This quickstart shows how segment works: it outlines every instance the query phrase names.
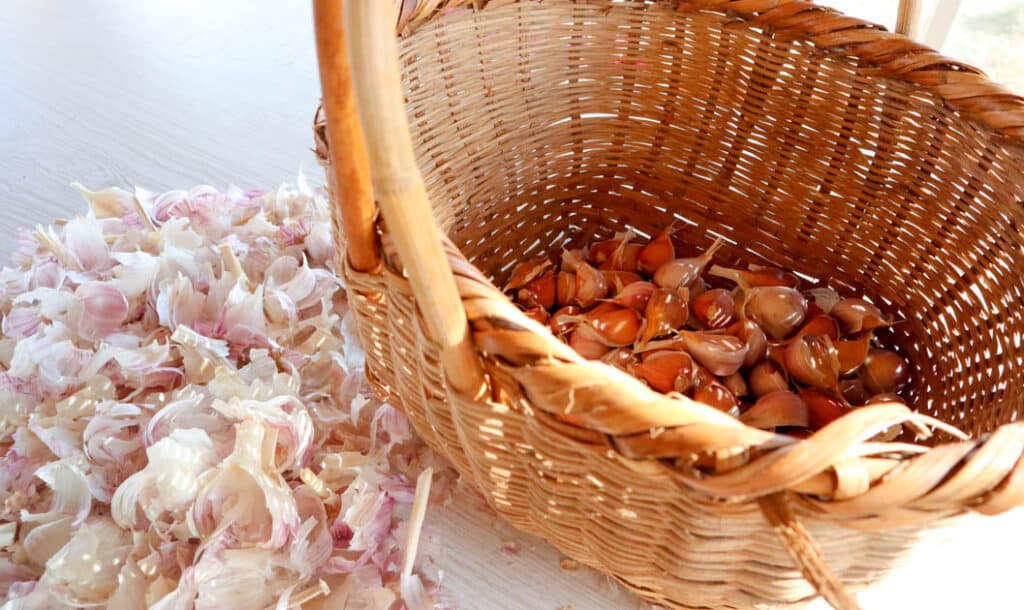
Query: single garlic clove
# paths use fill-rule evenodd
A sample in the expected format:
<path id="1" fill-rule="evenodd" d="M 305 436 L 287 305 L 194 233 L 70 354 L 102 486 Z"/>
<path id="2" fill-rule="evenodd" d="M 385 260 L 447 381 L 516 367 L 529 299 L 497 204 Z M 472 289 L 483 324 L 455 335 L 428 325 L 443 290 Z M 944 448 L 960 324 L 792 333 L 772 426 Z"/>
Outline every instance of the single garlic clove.
<path id="1" fill-rule="evenodd" d="M 617 308 L 609 311 L 599 311 L 595 310 L 582 315 L 584 326 L 577 331 L 585 331 L 592 338 L 596 338 L 608 346 L 621 347 L 634 344 L 641 328 L 641 319 L 637 311 L 627 308 Z M 590 329 L 597 335 L 591 334 Z"/>
<path id="2" fill-rule="evenodd" d="M 601 358 L 602 361 L 621 370 L 629 372 L 637 360 L 633 351 L 630 348 L 624 347 L 611 350 Z"/>
<path id="3" fill-rule="evenodd" d="M 781 366 L 770 360 L 764 360 L 753 367 L 750 371 L 748 379 L 748 384 L 753 395 L 757 397 L 761 397 L 777 391 L 784 391 L 789 390 L 790 385 L 786 378 L 785 372 Z"/>
<path id="4" fill-rule="evenodd" d="M 748 350 L 743 366 L 748 368 L 754 366 L 766 357 L 768 348 L 768 340 L 763 330 L 754 322 L 747 320 L 740 320 L 727 327 L 724 331 L 728 334 L 738 337 L 746 343 Z"/>
<path id="5" fill-rule="evenodd" d="M 799 279 L 793 274 L 778 268 L 752 265 L 750 270 L 743 270 L 714 265 L 708 270 L 708 275 L 731 280 L 744 289 L 777 286 L 795 288 L 799 285 Z"/>
<path id="6" fill-rule="evenodd" d="M 584 249 L 563 249 L 561 264 L 561 270 L 575 273 L 580 264 L 587 262 L 587 256 Z"/>
<path id="7" fill-rule="evenodd" d="M 557 274 L 556 279 L 556 304 L 559 306 L 566 306 L 574 301 L 576 292 L 576 277 L 575 273 L 563 271 Z"/>
<path id="8" fill-rule="evenodd" d="M 556 311 L 551 317 L 549 324 L 554 335 L 560 338 L 575 329 L 580 311 L 579 307 L 571 305 L 565 306 Z"/>
<path id="9" fill-rule="evenodd" d="M 718 249 L 725 243 L 719 238 L 702 254 L 696 257 L 674 259 L 663 264 L 654 272 L 654 283 L 663 288 L 670 289 L 676 289 L 690 286 L 700 275 Z"/>
<path id="10" fill-rule="evenodd" d="M 639 312 L 644 312 L 651 297 L 657 288 L 654 284 L 644 281 L 639 281 L 630 284 L 620 289 L 611 300 L 618 305 L 632 309 Z"/>
<path id="11" fill-rule="evenodd" d="M 732 394 L 738 397 L 743 397 L 749 394 L 748 384 L 746 382 L 742 374 L 738 372 L 722 378 L 721 383 L 732 392 Z"/>
<path id="12" fill-rule="evenodd" d="M 735 304 L 729 291 L 720 288 L 706 291 L 691 300 L 690 307 L 692 314 L 706 329 L 720 329 L 729 325 L 733 318 L 735 308 Z"/>
<path id="13" fill-rule="evenodd" d="M 745 318 L 754 321 L 772 338 L 776 340 L 784 339 L 793 333 L 805 320 L 807 309 L 807 303 L 802 294 L 795 289 L 777 286 L 751 289 L 744 299 L 742 311 Z"/>
<path id="14" fill-rule="evenodd" d="M 838 391 L 839 365 L 838 354 L 830 338 L 805 335 L 789 344 L 785 351 L 785 368 L 789 375 L 800 383 L 814 388 Z"/>
<path id="15" fill-rule="evenodd" d="M 600 341 L 588 336 L 579 329 L 570 332 L 568 343 L 578 354 L 587 359 L 596 360 L 601 358 L 611 350 Z"/>
<path id="16" fill-rule="evenodd" d="M 675 390 L 677 379 L 691 380 L 696 371 L 696 365 L 692 357 L 687 353 L 678 351 L 658 351 L 646 356 L 640 363 L 633 366 L 633 374 L 647 382 L 651 387 L 660 392 L 667 393 Z"/>
<path id="17" fill-rule="evenodd" d="M 810 418 L 808 406 L 800 396 L 786 389 L 769 393 L 759 398 L 757 402 L 749 409 L 740 415 L 739 420 L 749 426 L 761 429 L 769 430 L 779 427 L 797 427 L 804 428 L 808 427 Z"/>
<path id="18" fill-rule="evenodd" d="M 692 397 L 694 400 L 735 416 L 739 416 L 739 408 L 740 402 L 736 396 L 724 385 L 718 381 L 714 381 L 697 388 L 693 393 Z"/>
<path id="19" fill-rule="evenodd" d="M 805 335 L 820 336 L 827 336 L 833 341 L 839 340 L 839 328 L 834 318 L 826 314 L 821 314 L 809 318 L 800 328 L 794 337 L 797 338 Z"/>
<path id="20" fill-rule="evenodd" d="M 840 392 L 847 403 L 854 406 L 858 406 L 866 404 L 870 397 L 870 395 L 859 377 L 854 377 L 849 379 L 842 379 L 840 382 Z"/>
<path id="21" fill-rule="evenodd" d="M 653 292 L 644 311 L 646 325 L 640 337 L 640 343 L 645 344 L 653 339 L 667 335 L 683 327 L 688 317 L 688 295 L 685 289 L 677 291 L 667 290 L 658 288 Z"/>
<path id="22" fill-rule="evenodd" d="M 543 274 L 553 263 L 549 260 L 534 260 L 520 263 L 515 266 L 504 289 L 506 291 L 517 290 Z"/>
<path id="23" fill-rule="evenodd" d="M 872 336 L 870 331 L 862 333 L 860 336 L 850 339 L 842 339 L 835 342 L 840 364 L 840 375 L 844 376 L 852 374 L 858 370 L 866 360 L 870 349 Z"/>
<path id="24" fill-rule="evenodd" d="M 518 290 L 518 300 L 528 307 L 537 307 L 547 309 L 554 306 L 556 297 L 556 283 L 555 276 L 551 273 L 546 273 L 530 282 Z"/>
<path id="25" fill-rule="evenodd" d="M 813 430 L 818 430 L 846 414 L 852 409 L 840 398 L 831 393 L 815 389 L 807 388 L 800 391 L 799 395 L 808 407 L 809 427 Z"/>
<path id="26" fill-rule="evenodd" d="M 863 299 L 855 298 L 844 298 L 835 303 L 829 312 L 837 321 L 844 336 L 891 325 L 890 323 L 877 307 Z"/>
<path id="27" fill-rule="evenodd" d="M 616 293 L 628 285 L 636 282 L 645 281 L 641 276 L 633 272 L 618 270 L 599 270 L 613 293 Z"/>
<path id="28" fill-rule="evenodd" d="M 592 307 L 598 300 L 607 296 L 608 290 L 608 285 L 603 275 L 587 263 L 583 262 L 576 267 L 576 283 L 575 300 L 577 304 L 584 308 Z"/>
<path id="29" fill-rule="evenodd" d="M 640 250 L 637 260 L 639 272 L 650 275 L 656 272 L 662 265 L 675 258 L 675 249 L 671 239 L 671 235 L 674 230 L 674 223 L 672 223 L 661 232 L 645 246 Z"/>
<path id="30" fill-rule="evenodd" d="M 722 377 L 730 375 L 736 372 L 741 368 L 748 350 L 745 342 L 734 336 L 722 334 L 714 334 L 710 332 L 690 331 L 683 331 L 680 335 L 686 345 L 687 349 L 697 362 L 706 368 L 714 375 Z"/>
<path id="31" fill-rule="evenodd" d="M 905 359 L 894 351 L 882 349 L 871 349 L 860 370 L 860 376 L 867 390 L 874 394 L 894 393 L 900 389 L 908 383 L 910 375 L 909 365 Z"/>
<path id="32" fill-rule="evenodd" d="M 632 272 L 636 272 L 638 268 L 638 260 L 639 253 L 642 248 L 641 244 L 626 244 L 624 243 L 612 253 L 611 257 L 598 267 L 602 270 L 611 270 Z"/>

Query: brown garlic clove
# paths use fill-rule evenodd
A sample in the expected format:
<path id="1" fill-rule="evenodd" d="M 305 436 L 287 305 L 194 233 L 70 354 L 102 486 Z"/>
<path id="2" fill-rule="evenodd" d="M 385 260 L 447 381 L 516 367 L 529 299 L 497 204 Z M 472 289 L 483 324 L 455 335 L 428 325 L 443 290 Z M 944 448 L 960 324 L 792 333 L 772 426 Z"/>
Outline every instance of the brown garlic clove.
<path id="1" fill-rule="evenodd" d="M 704 292 L 691 300 L 690 307 L 692 314 L 706 329 L 720 329 L 729 325 L 733 318 L 735 308 L 735 304 L 729 291 L 722 289 L 714 289 Z"/>
<path id="2" fill-rule="evenodd" d="M 655 390 L 666 393 L 676 390 L 677 380 L 681 378 L 689 385 L 696 371 L 696 365 L 692 357 L 688 353 L 677 351 L 658 351 L 646 356 L 639 364 L 635 364 L 632 370 L 635 375 L 649 384 Z"/>
<path id="3" fill-rule="evenodd" d="M 556 304 L 561 307 L 565 306 L 571 303 L 575 300 L 576 290 L 576 277 L 575 273 L 563 271 L 557 274 L 556 279 Z"/>
<path id="4" fill-rule="evenodd" d="M 781 390 L 764 395 L 749 409 L 740 415 L 739 420 L 749 426 L 761 429 L 769 430 L 779 427 L 808 427 L 810 418 L 808 406 L 797 394 L 787 390 Z"/>
<path id="5" fill-rule="evenodd" d="M 592 307 L 598 300 L 606 297 L 608 292 L 608 285 L 603 275 L 587 263 L 583 262 L 576 267 L 576 281 L 575 300 L 577 304 L 584 308 Z"/>
<path id="6" fill-rule="evenodd" d="M 838 325 L 834 319 L 826 314 L 820 314 L 807 319 L 797 332 L 793 339 L 806 335 L 819 336 L 827 336 L 834 342 L 839 339 L 839 329 Z"/>
<path id="7" fill-rule="evenodd" d="M 864 405 L 868 402 L 870 395 L 859 377 L 840 380 L 840 392 L 846 402 L 854 406 Z"/>
<path id="8" fill-rule="evenodd" d="M 641 249 L 637 257 L 638 269 L 641 273 L 649 275 L 653 274 L 664 264 L 675 259 L 675 249 L 670 236 L 674 230 L 674 221 Z"/>
<path id="9" fill-rule="evenodd" d="M 610 347 L 621 347 L 632 345 L 636 340 L 641 328 L 641 319 L 638 313 L 632 309 L 616 307 L 612 310 L 600 311 L 596 309 L 579 316 L 579 320 L 582 324 L 578 326 L 576 332 L 584 334 L 587 338 L 597 340 Z"/>
<path id="10" fill-rule="evenodd" d="M 672 291 L 658 288 L 654 291 L 645 308 L 644 315 L 646 325 L 640 337 L 640 343 L 645 344 L 653 339 L 670 334 L 683 327 L 688 318 L 688 306 L 687 299 L 688 295 L 686 290 Z"/>
<path id="11" fill-rule="evenodd" d="M 840 375 L 844 376 L 849 375 L 855 372 L 860 368 L 867 358 L 871 345 L 872 336 L 870 330 L 855 338 L 849 339 L 841 339 L 835 342 L 840 364 Z"/>
<path id="12" fill-rule="evenodd" d="M 558 337 L 562 337 L 576 328 L 580 308 L 571 304 L 570 306 L 565 306 L 556 311 L 551 317 L 549 325 L 554 335 Z"/>
<path id="13" fill-rule="evenodd" d="M 839 371 L 839 361 L 837 351 L 829 338 L 806 335 L 788 344 L 785 353 L 785 367 L 788 374 L 794 379 L 800 383 L 814 388 L 838 391 Z"/>
<path id="14" fill-rule="evenodd" d="M 721 382 L 735 397 L 743 397 L 749 394 L 748 384 L 746 382 L 743 375 L 738 372 L 722 378 Z"/>
<path id="15" fill-rule="evenodd" d="M 742 320 L 734 323 L 723 331 L 729 334 L 738 337 L 746 343 L 748 350 L 743 366 L 746 367 L 751 367 L 763 360 L 766 357 L 768 348 L 768 341 L 766 336 L 762 329 L 754 322 L 747 320 Z"/>
<path id="16" fill-rule="evenodd" d="M 843 335 L 857 334 L 863 331 L 871 330 L 887 326 L 891 324 L 877 307 L 863 299 L 855 298 L 844 298 L 834 304 L 829 313 L 837 320 Z"/>
<path id="17" fill-rule="evenodd" d="M 910 375 L 909 365 L 905 359 L 894 351 L 882 349 L 871 349 L 860 370 L 860 376 L 867 390 L 874 394 L 894 393 L 900 389 L 908 383 Z"/>
<path id="18" fill-rule="evenodd" d="M 551 273 L 546 273 L 529 282 L 518 291 L 518 300 L 528 307 L 536 307 L 548 309 L 554 306 L 556 297 L 556 285 L 555 276 Z"/>
<path id="19" fill-rule="evenodd" d="M 658 268 L 654 275 L 654 283 L 663 288 L 672 289 L 687 287 L 697 279 L 710 261 L 714 254 L 723 244 L 723 240 L 719 238 L 702 254 L 696 257 L 688 258 L 677 258 L 665 263 Z"/>
<path id="20" fill-rule="evenodd" d="M 779 286 L 773 287 L 753 288 L 748 292 L 744 300 L 742 310 L 744 317 L 755 322 L 764 330 L 767 335 L 776 340 L 781 340 L 786 338 L 794 332 L 805 320 L 807 309 L 807 303 L 802 294 L 794 289 Z"/>
<path id="21" fill-rule="evenodd" d="M 505 292 L 521 288 L 533 280 L 539 277 L 546 272 L 548 268 L 552 266 L 551 260 L 534 260 L 520 263 L 514 267 L 509 279 L 504 288 Z"/>
<path id="22" fill-rule="evenodd" d="M 793 274 L 778 268 L 752 265 L 750 270 L 743 270 L 714 265 L 708 270 L 708 275 L 731 280 L 744 289 L 760 287 L 770 287 L 777 286 L 795 288 L 799 285 L 799 279 Z"/>
<path id="23" fill-rule="evenodd" d="M 568 344 L 579 354 L 586 359 L 595 360 L 600 359 L 610 351 L 610 348 L 600 341 L 588 336 L 577 329 L 569 334 Z"/>
<path id="24" fill-rule="evenodd" d="M 694 400 L 735 416 L 739 416 L 739 409 L 740 401 L 728 388 L 718 381 L 714 381 L 696 388 L 692 397 Z"/>
<path id="25" fill-rule="evenodd" d="M 692 331 L 683 331 L 680 335 L 686 346 L 688 351 L 700 365 L 706 368 L 714 375 L 722 377 L 730 375 L 736 372 L 741 368 L 748 350 L 745 342 L 734 336 L 708 332 Z"/>
<path id="26" fill-rule="evenodd" d="M 789 390 L 790 386 L 783 368 L 776 363 L 770 360 L 764 360 L 753 367 L 750 371 L 748 378 L 748 384 L 753 395 L 757 397 L 761 397 L 777 391 L 784 391 Z"/>
<path id="27" fill-rule="evenodd" d="M 644 281 L 638 281 L 630 284 L 624 287 L 616 293 L 612 300 L 615 304 L 632 309 L 639 312 L 644 312 L 651 297 L 657 288 L 654 284 Z"/>
<path id="28" fill-rule="evenodd" d="M 808 407 L 809 427 L 813 430 L 818 430 L 846 414 L 852 409 L 840 398 L 831 393 L 815 389 L 807 388 L 800 391 L 799 395 Z"/>

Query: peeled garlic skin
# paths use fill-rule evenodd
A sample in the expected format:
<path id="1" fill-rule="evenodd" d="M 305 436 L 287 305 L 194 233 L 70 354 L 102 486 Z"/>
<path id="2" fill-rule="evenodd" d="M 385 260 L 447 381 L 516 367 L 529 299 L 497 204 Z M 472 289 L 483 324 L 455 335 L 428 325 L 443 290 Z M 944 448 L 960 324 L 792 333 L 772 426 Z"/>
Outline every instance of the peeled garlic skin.
<path id="1" fill-rule="evenodd" d="M 791 288 L 779 286 L 752 289 L 745 300 L 743 311 L 747 318 L 755 322 L 772 338 L 778 340 L 784 339 L 793 333 L 804 321 L 807 311 L 807 301 L 799 291 Z"/>

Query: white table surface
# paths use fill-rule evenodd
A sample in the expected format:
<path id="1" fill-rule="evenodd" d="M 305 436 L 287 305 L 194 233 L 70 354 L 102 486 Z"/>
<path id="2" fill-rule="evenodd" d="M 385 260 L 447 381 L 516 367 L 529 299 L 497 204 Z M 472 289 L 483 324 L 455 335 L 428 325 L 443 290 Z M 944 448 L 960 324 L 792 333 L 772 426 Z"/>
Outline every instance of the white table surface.
<path id="1" fill-rule="evenodd" d="M 15 230 L 81 212 L 85 205 L 67 185 L 75 179 L 90 187 L 141 185 L 152 190 L 188 187 L 202 182 L 216 186 L 268 187 L 294 179 L 300 168 L 314 180 L 323 180 L 311 152 L 310 122 L 318 94 L 309 2 L 295 0 L 0 0 L 0 236 L 0 256 L 7 260 Z M 446 581 L 466 610 L 553 610 L 564 607 L 579 610 L 616 610 L 645 607 L 638 600 L 605 584 L 604 578 L 586 570 L 567 572 L 559 568 L 560 555 L 542 541 L 515 533 L 466 498 L 446 510 L 432 509 L 429 521 L 441 529 L 446 551 Z M 1017 511 L 1001 518 L 973 519 L 952 535 L 940 534 L 921 544 L 904 568 L 859 597 L 866 610 L 925 608 L 1024 608 L 1017 579 L 1024 533 L 1024 513 Z M 514 540 L 521 551 L 517 557 L 501 551 L 501 545 Z"/>

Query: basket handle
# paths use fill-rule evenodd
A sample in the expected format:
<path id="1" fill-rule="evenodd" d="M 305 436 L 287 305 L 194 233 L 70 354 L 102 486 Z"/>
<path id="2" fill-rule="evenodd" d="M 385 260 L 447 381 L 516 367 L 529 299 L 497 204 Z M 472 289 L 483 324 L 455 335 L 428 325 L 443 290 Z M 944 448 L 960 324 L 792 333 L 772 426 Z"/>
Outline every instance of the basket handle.
<path id="1" fill-rule="evenodd" d="M 834 575 L 825 562 L 821 551 L 809 533 L 795 516 L 783 492 L 761 497 L 757 504 L 774 530 L 793 561 L 807 580 L 835 610 L 860 610 L 857 600 Z"/>
<path id="2" fill-rule="evenodd" d="M 443 367 L 453 388 L 475 397 L 484 389 L 482 367 L 469 334 L 467 318 L 416 161 L 405 111 L 398 51 L 393 27 L 396 22 L 395 2 L 381 0 L 314 0 L 319 59 L 321 67 L 324 107 L 332 159 L 350 152 L 336 145 L 334 128 L 339 128 L 359 151 L 356 122 L 361 125 L 368 166 L 351 162 L 345 166 L 333 165 L 338 194 L 366 179 L 368 173 L 372 180 L 373 193 L 403 266 L 431 339 L 439 345 Z M 340 203 L 350 256 L 356 248 L 366 247 L 366 222 L 373 217 L 372 198 L 340 197 Z M 335 53 L 330 53 L 320 43 L 324 37 L 334 37 Z"/>
<path id="3" fill-rule="evenodd" d="M 921 0 L 899 0 L 896 27 L 896 31 L 900 34 L 914 40 L 918 39 L 920 35 L 920 31 L 922 8 L 922 4 Z"/>

